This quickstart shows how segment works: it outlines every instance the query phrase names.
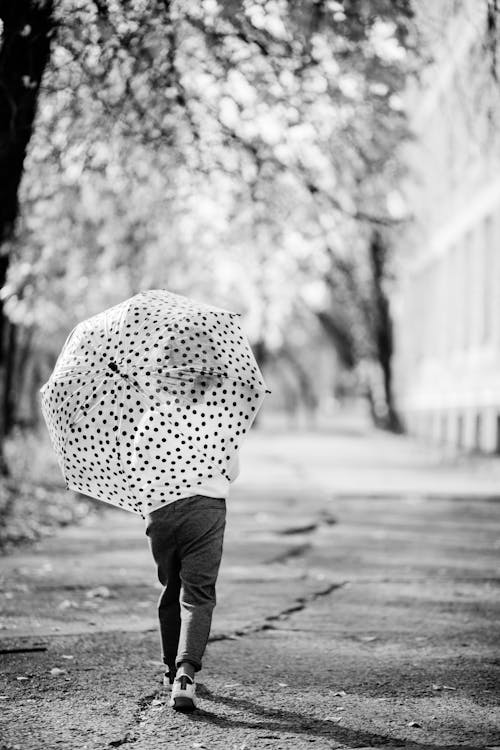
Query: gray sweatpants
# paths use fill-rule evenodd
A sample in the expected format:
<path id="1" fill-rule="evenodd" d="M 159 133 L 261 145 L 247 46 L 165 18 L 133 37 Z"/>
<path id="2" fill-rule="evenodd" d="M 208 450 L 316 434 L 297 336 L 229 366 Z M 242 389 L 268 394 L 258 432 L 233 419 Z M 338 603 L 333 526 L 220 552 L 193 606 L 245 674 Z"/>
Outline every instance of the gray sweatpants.
<path id="1" fill-rule="evenodd" d="M 149 514 L 146 520 L 146 532 L 158 571 L 158 577 L 164 588 L 160 597 L 158 609 L 163 660 L 172 675 L 182 661 L 191 662 L 197 672 L 201 668 L 203 656 L 209 636 L 213 609 L 216 603 L 215 587 L 222 554 L 226 514 L 225 499 L 196 495 L 178 500 Z"/>

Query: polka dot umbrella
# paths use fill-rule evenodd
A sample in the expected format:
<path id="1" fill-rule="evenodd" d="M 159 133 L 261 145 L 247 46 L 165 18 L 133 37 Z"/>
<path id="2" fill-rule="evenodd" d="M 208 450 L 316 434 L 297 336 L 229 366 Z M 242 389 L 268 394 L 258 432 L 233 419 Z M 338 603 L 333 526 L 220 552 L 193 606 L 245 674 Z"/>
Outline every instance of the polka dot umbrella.
<path id="1" fill-rule="evenodd" d="M 202 304 L 163 290 L 147 290 L 78 324 L 69 334 L 49 379 L 41 389 L 41 407 L 67 487 L 144 516 L 149 509 L 185 496 L 187 490 L 214 478 L 229 482 L 228 470 L 265 397 L 266 387 L 252 352 L 240 327 L 238 314 Z"/>

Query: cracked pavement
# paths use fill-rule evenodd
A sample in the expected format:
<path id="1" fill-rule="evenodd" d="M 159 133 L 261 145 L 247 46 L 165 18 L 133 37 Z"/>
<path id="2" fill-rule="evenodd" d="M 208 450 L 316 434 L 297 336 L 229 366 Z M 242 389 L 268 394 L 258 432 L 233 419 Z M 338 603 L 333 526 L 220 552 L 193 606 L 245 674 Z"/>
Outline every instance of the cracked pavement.
<path id="1" fill-rule="evenodd" d="M 200 710 L 189 716 L 172 713 L 162 686 L 155 604 L 160 592 L 141 519 L 106 507 L 101 515 L 2 559 L 0 582 L 1 621 L 0 750 L 135 748 L 199 748 L 247 750 L 255 748 L 430 748 L 483 748 L 500 746 L 498 627 L 499 617 L 500 469 L 497 461 L 439 461 L 440 455 L 405 439 L 352 428 L 342 431 L 290 432 L 254 431 L 243 451 L 241 475 L 228 502 L 228 525 L 211 638 L 198 684 Z"/>

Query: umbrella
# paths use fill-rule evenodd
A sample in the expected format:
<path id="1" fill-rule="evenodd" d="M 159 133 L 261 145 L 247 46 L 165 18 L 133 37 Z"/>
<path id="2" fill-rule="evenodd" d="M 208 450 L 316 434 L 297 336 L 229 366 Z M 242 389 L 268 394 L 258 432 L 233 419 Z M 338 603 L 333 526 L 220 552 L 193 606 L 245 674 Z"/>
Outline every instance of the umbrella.
<path id="1" fill-rule="evenodd" d="M 69 333 L 49 380 L 40 388 L 42 412 L 68 489 L 74 490 L 144 516 L 149 509 L 185 496 L 187 490 L 212 477 L 229 483 L 228 470 L 265 397 L 266 387 L 252 352 L 240 327 L 238 314 L 196 302 L 188 298 L 162 290 L 147 290 L 80 323 Z"/>

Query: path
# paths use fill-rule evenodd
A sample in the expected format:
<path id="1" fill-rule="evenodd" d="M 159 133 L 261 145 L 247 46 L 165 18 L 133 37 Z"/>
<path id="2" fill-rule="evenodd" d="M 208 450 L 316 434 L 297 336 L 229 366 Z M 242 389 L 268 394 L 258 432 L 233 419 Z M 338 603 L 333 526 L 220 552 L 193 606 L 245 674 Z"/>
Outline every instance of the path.
<path id="1" fill-rule="evenodd" d="M 435 454 L 405 439 L 354 431 L 332 433 L 327 431 L 306 434 L 254 433 L 245 448 L 242 474 L 233 492 L 213 630 L 200 685 L 200 711 L 191 716 L 176 715 L 168 707 L 160 686 L 155 604 L 159 593 L 140 518 L 108 509 L 102 517 L 2 560 L 1 592 L 2 658 L 0 749 L 101 749 L 131 745 L 134 750 L 196 748 L 252 750 L 256 748 L 341 748 L 385 746 L 391 748 L 483 748 L 500 744 L 498 704 L 498 562 L 500 517 L 498 464 L 485 462 L 440 466 Z"/>

